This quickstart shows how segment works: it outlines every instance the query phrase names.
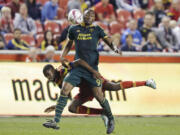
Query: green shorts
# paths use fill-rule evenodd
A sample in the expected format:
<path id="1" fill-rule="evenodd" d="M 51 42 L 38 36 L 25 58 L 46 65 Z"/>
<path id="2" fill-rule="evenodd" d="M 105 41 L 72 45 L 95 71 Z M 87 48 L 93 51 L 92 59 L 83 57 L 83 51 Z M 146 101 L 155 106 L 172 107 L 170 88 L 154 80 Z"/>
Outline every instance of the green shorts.
<path id="1" fill-rule="evenodd" d="M 102 85 L 102 83 L 100 79 L 97 79 L 93 77 L 93 74 L 87 71 L 84 70 L 86 69 L 77 68 L 72 69 L 69 73 L 68 73 L 64 79 L 65 82 L 67 82 L 71 83 L 74 87 L 78 86 L 81 82 L 82 79 L 86 80 L 89 84 L 91 87 L 101 87 Z"/>

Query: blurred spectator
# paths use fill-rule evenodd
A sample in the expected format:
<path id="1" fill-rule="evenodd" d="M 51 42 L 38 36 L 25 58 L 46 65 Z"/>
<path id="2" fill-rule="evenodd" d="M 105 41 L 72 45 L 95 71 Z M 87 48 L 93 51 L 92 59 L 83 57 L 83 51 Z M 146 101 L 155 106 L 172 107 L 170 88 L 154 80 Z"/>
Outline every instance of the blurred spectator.
<path id="1" fill-rule="evenodd" d="M 16 50 L 28 50 L 29 48 L 27 43 L 21 39 L 21 30 L 17 28 L 15 29 L 14 30 L 14 38 L 11 40 L 9 42 L 7 46 L 7 49 Z"/>
<path id="2" fill-rule="evenodd" d="M 14 18 L 16 13 L 19 13 L 20 5 L 21 4 L 20 0 L 12 0 L 12 1 L 7 4 L 7 6 L 11 9 L 11 13 L 13 20 Z"/>
<path id="3" fill-rule="evenodd" d="M 28 13 L 26 4 L 21 4 L 20 11 L 20 13 L 18 14 L 16 14 L 16 16 L 14 20 L 14 27 L 17 28 L 21 29 L 22 33 L 25 34 L 35 35 L 36 33 L 36 26 L 35 22 L 32 18 L 28 17 Z"/>
<path id="4" fill-rule="evenodd" d="M 121 51 L 136 51 L 136 49 L 133 44 L 133 36 L 130 34 L 129 33 L 126 37 L 126 43 L 122 46 Z"/>
<path id="5" fill-rule="evenodd" d="M 116 4 L 116 0 L 109 0 L 109 3 L 113 5 L 114 11 L 114 12 L 118 9 Z M 101 0 L 93 0 L 96 2 L 96 4 Z M 90 0 L 90 1 L 94 1 L 92 0 Z M 95 4 L 94 3 L 94 5 L 95 5 Z"/>
<path id="6" fill-rule="evenodd" d="M 99 0 L 86 0 L 84 1 L 89 1 L 91 5 L 91 7 L 92 7 L 98 3 L 99 2 L 101 1 Z M 115 3 L 114 0 L 109 0 L 112 1 Z M 111 3 L 111 2 L 110 1 L 110 3 Z M 112 5 L 113 5 L 113 4 L 112 3 Z"/>
<path id="7" fill-rule="evenodd" d="M 40 20 L 41 18 L 41 11 L 40 7 L 41 9 L 41 4 L 37 4 L 36 1 L 37 0 L 26 0 L 26 5 L 28 9 L 28 14 L 32 19 L 36 20 Z"/>
<path id="8" fill-rule="evenodd" d="M 34 47 L 33 47 L 29 49 L 28 56 L 26 58 L 25 62 L 39 62 L 40 60 L 38 56 L 38 49 Z"/>
<path id="9" fill-rule="evenodd" d="M 100 21 L 105 22 L 103 23 L 107 24 L 111 22 L 116 20 L 113 7 L 110 3 L 109 5 L 109 0 L 101 0 L 101 2 L 97 3 L 94 8 L 95 10 L 96 16 L 97 14 L 97 19 Z"/>
<path id="10" fill-rule="evenodd" d="M 112 35 L 111 38 L 113 42 L 113 44 L 117 46 L 117 48 L 120 48 L 121 46 L 121 37 L 120 33 L 116 33 Z"/>
<path id="11" fill-rule="evenodd" d="M 42 9 L 41 14 L 41 21 L 44 22 L 47 20 L 53 20 L 57 19 L 58 4 L 58 2 L 57 4 L 58 0 L 48 0 L 50 1 L 46 2 Z"/>
<path id="12" fill-rule="evenodd" d="M 106 45 L 105 44 L 103 41 L 100 41 L 97 49 L 99 52 L 103 52 L 101 51 L 105 52 L 109 52 L 110 50 L 110 48 Z"/>
<path id="13" fill-rule="evenodd" d="M 176 37 L 172 31 L 172 29 L 171 29 L 169 24 L 170 22 L 170 18 L 166 16 L 167 17 L 163 17 L 162 22 L 162 26 L 158 29 L 157 34 L 158 40 L 159 40 L 162 47 L 166 49 L 166 50 L 171 52 L 171 51 L 179 49 L 176 47 L 178 47 L 177 45 L 177 41 Z"/>
<path id="14" fill-rule="evenodd" d="M 116 0 L 116 4 L 118 8 L 127 10 L 131 12 L 134 10 L 138 9 L 140 7 L 139 2 L 139 0 Z"/>
<path id="15" fill-rule="evenodd" d="M 162 2 L 162 0 L 155 0 L 154 11 L 153 9 L 155 16 L 155 26 L 158 27 L 163 17 L 167 15 L 166 14 L 164 10 L 164 6 Z"/>
<path id="16" fill-rule="evenodd" d="M 168 17 L 169 16 L 173 19 L 177 21 L 178 21 L 178 20 L 180 17 L 180 1 L 178 0 L 173 0 L 169 11 L 168 13 Z"/>
<path id="17" fill-rule="evenodd" d="M 165 10 L 169 8 L 171 4 L 172 0 L 162 0 L 163 2 L 163 4 L 165 8 Z"/>
<path id="18" fill-rule="evenodd" d="M 147 9 L 149 5 L 149 1 L 147 0 L 138 0 L 139 4 L 142 9 Z"/>
<path id="19" fill-rule="evenodd" d="M 52 46 L 48 46 L 45 51 L 45 60 L 44 58 L 43 62 L 56 62 L 58 61 L 54 60 L 55 52 L 55 48 Z"/>
<path id="20" fill-rule="evenodd" d="M 131 19 L 133 20 L 130 20 L 128 24 L 128 28 L 123 32 L 121 40 L 122 44 L 126 44 L 126 36 L 130 34 L 132 35 L 133 39 L 133 43 L 137 45 L 141 45 L 142 41 L 142 36 L 140 32 L 137 28 L 137 21 L 135 19 Z"/>
<path id="21" fill-rule="evenodd" d="M 89 8 L 87 7 L 91 7 L 91 3 L 92 4 L 97 1 L 85 0 L 69 0 L 67 6 L 68 12 L 67 10 L 68 14 L 70 10 L 71 11 L 73 9 L 77 9 L 83 12 L 87 9 Z"/>
<path id="22" fill-rule="evenodd" d="M 70 10 L 71 11 L 73 9 L 79 9 L 81 12 L 81 4 L 80 0 L 69 0 L 67 6 L 68 12 L 68 14 Z"/>
<path id="23" fill-rule="evenodd" d="M 1 9 L 2 15 L 0 22 L 0 25 L 1 33 L 4 33 L 2 34 L 7 33 L 12 33 L 14 29 L 12 17 L 11 19 L 11 9 L 9 7 L 5 7 L 5 6 Z"/>
<path id="24" fill-rule="evenodd" d="M 156 38 L 156 36 L 154 32 L 150 32 L 148 35 L 147 43 L 143 46 L 142 51 L 147 52 L 160 52 L 162 49 L 159 43 Z"/>
<path id="25" fill-rule="evenodd" d="M 0 5 L 4 5 L 11 0 L 0 0 Z"/>
<path id="26" fill-rule="evenodd" d="M 4 38 L 2 34 L 0 34 L 0 50 L 8 49 L 6 47 L 6 43 Z"/>
<path id="27" fill-rule="evenodd" d="M 142 27 L 140 29 L 141 34 L 145 41 L 147 40 L 147 37 L 150 31 L 151 32 L 152 31 L 152 27 L 154 23 L 155 23 L 153 18 L 154 16 L 155 15 L 151 12 L 147 12 L 145 16 L 144 17 L 144 23 Z"/>
<path id="28" fill-rule="evenodd" d="M 177 42 L 179 48 L 180 50 L 180 27 L 178 26 L 176 21 L 175 20 L 171 20 L 170 22 L 170 26 L 175 36 L 176 36 Z"/>
<path id="29" fill-rule="evenodd" d="M 50 31 L 46 31 L 44 34 L 44 39 L 41 44 L 41 50 L 43 50 L 43 51 L 49 46 L 54 46 L 55 49 L 58 50 L 58 46 L 57 43 L 53 38 L 53 33 Z"/>

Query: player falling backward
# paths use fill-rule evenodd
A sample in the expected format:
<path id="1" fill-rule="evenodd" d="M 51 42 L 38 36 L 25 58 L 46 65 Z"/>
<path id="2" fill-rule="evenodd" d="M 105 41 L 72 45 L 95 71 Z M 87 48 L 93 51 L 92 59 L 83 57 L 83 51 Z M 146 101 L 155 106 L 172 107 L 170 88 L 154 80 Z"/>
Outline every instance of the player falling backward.
<path id="1" fill-rule="evenodd" d="M 115 83 L 103 78 L 100 74 L 100 73 L 95 70 L 91 67 L 84 61 L 80 59 L 77 60 L 65 66 L 61 66 L 57 69 L 56 69 L 51 65 L 49 64 L 44 66 L 43 73 L 46 78 L 50 81 L 52 81 L 58 85 L 61 90 L 63 80 L 64 78 L 68 73 L 71 69 L 77 66 L 82 66 L 86 68 L 91 72 L 93 73 L 94 77 L 102 79 L 102 91 L 105 92 L 106 90 L 109 91 L 116 91 L 124 89 L 132 88 L 133 87 L 146 86 L 156 89 L 156 85 L 154 81 L 154 80 L 151 79 L 146 81 L 135 81 L 137 82 L 129 81 L 123 81 L 116 83 Z M 89 101 L 92 101 L 94 97 L 91 89 L 88 85 L 88 83 L 84 80 L 80 83 L 79 88 L 79 92 L 73 99 L 68 108 L 69 111 L 73 113 L 80 114 L 97 115 L 101 115 L 105 125 L 107 128 L 108 120 L 108 119 L 104 113 L 102 108 L 90 108 L 82 105 L 85 103 Z M 45 112 L 48 113 L 55 110 L 56 106 L 56 104 L 45 109 Z"/>
<path id="2" fill-rule="evenodd" d="M 115 52 L 120 54 L 120 50 L 116 49 L 111 40 L 104 32 L 99 26 L 95 26 L 91 24 L 95 21 L 95 14 L 93 10 L 86 10 L 83 15 L 83 23 L 78 25 L 72 26 L 69 30 L 68 35 L 69 39 L 66 46 L 63 51 L 61 55 L 61 59 L 60 59 L 62 64 L 66 62 L 65 56 L 67 55 L 71 48 L 74 40 L 75 44 L 75 59 L 76 61 L 79 57 L 80 58 L 87 62 L 91 67 L 97 71 L 98 71 L 99 58 L 99 54 L 97 50 L 97 45 L 100 39 L 101 39 Z M 86 69 L 79 66 L 80 67 L 73 68 L 69 74 L 64 78 L 60 96 L 58 100 L 58 103 L 55 110 L 55 116 L 53 121 L 49 121 L 45 123 L 44 124 L 45 127 L 52 128 L 58 128 L 57 123 L 59 123 L 61 118 L 62 113 L 67 103 L 68 97 L 69 94 L 74 87 L 79 85 L 81 82 L 82 78 L 86 80 L 91 88 L 94 96 L 99 103 L 103 109 L 108 119 L 107 131 L 105 131 L 109 134 L 113 132 L 114 128 L 114 118 L 111 111 L 108 101 L 103 95 L 102 88 L 101 90 L 102 83 L 100 79 L 97 79 L 93 78 L 92 73 L 91 73 Z"/>

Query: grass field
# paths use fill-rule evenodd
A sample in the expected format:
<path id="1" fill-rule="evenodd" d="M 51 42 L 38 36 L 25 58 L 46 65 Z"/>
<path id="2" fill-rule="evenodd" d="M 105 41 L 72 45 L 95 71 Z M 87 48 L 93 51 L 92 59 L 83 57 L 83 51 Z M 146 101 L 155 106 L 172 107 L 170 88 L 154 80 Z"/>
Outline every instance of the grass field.
<path id="1" fill-rule="evenodd" d="M 100 117 L 63 117 L 63 118 L 60 125 L 62 129 L 58 130 L 48 129 L 42 127 L 42 123 L 45 122 L 45 121 L 47 117 L 2 117 L 0 119 L 0 135 L 105 135 L 105 128 Z M 116 117 L 115 119 L 116 125 L 114 133 L 111 135 L 180 135 L 180 117 L 126 117 Z"/>

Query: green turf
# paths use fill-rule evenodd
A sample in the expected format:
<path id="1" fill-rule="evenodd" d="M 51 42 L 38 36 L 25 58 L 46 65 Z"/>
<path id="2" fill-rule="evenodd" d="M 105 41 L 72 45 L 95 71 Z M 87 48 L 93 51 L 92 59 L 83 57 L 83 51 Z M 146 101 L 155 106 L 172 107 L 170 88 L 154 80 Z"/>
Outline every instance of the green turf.
<path id="1" fill-rule="evenodd" d="M 10 117 L 8 118 L 0 118 L 0 135 L 105 135 L 105 129 L 101 119 L 98 117 L 63 117 L 63 118 L 60 125 L 62 129 L 58 130 L 48 129 L 42 127 L 42 123 L 45 121 L 46 117 Z M 115 119 L 116 125 L 114 133 L 111 135 L 180 135 L 180 117 L 152 117 L 147 118 L 139 117 L 116 117 Z"/>

